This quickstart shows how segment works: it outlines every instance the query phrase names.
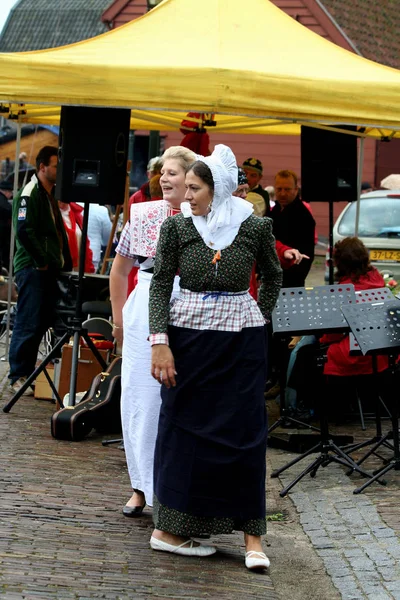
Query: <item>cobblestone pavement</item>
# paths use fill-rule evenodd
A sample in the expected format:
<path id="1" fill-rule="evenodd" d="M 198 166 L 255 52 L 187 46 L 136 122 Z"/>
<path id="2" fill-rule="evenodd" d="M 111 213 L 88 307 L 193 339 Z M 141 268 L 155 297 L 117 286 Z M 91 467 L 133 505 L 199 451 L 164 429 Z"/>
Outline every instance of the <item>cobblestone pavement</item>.
<path id="1" fill-rule="evenodd" d="M 50 418 L 55 406 L 50 402 L 23 396 L 8 414 L 0 413 L 1 464 L 0 477 L 0 600 L 92 599 L 97 598 L 116 600 L 156 598 L 161 599 L 186 599 L 217 598 L 221 600 L 237 600 L 247 597 L 263 600 L 278 600 L 269 573 L 252 573 L 245 568 L 242 534 L 212 538 L 219 551 L 215 556 L 204 559 L 188 558 L 152 551 L 149 546 L 152 523 L 150 510 L 146 509 L 142 519 L 128 519 L 120 512 L 130 493 L 124 453 L 115 446 L 102 447 L 100 436 L 96 432 L 80 443 L 54 440 L 50 434 Z M 1 409 L 9 397 L 8 390 L 1 399 Z"/>
<path id="2" fill-rule="evenodd" d="M 378 508 L 379 499 L 398 497 L 399 481 L 389 476 L 389 488 L 382 490 L 378 484 L 373 484 L 369 492 L 353 496 L 353 491 L 360 481 L 357 476 L 348 478 L 342 467 L 332 464 L 319 471 L 314 479 L 307 477 L 292 489 L 290 497 L 300 515 L 300 522 L 318 555 L 322 558 L 327 572 L 344 600 L 357 600 L 367 598 L 378 600 L 400 599 L 400 543 L 397 531 L 386 523 Z M 288 485 L 310 461 L 305 458 L 305 463 L 289 469 L 280 476 L 283 485 Z M 276 468 L 286 463 L 290 458 L 286 453 L 275 453 L 273 463 Z"/>
<path id="3" fill-rule="evenodd" d="M 388 486 L 373 484 L 361 495 L 354 495 L 353 490 L 361 482 L 357 474 L 347 478 L 342 467 L 333 464 L 319 470 L 315 478 L 305 477 L 286 498 L 279 498 L 279 490 L 293 479 L 307 463 L 297 465 L 286 471 L 279 478 L 267 480 L 268 513 L 278 520 L 269 523 L 267 553 L 271 559 L 270 573 L 254 574 L 244 569 L 242 537 L 238 534 L 213 539 L 219 550 L 216 556 L 201 561 L 150 551 L 148 542 L 152 527 L 151 512 L 147 508 L 142 519 L 130 520 L 122 517 L 121 508 L 130 494 L 124 454 L 114 446 L 102 447 L 100 435 L 94 433 L 80 443 L 56 441 L 50 436 L 50 417 L 54 410 L 53 404 L 24 397 L 18 401 L 9 414 L 0 412 L 0 435 L 2 452 L 0 476 L 0 596 L 1 600 L 93 599 L 165 598 L 238 600 L 244 597 L 266 599 L 317 600 L 400 599 L 400 473 L 392 470 L 386 477 Z M 268 472 L 283 465 L 295 455 L 284 451 L 270 448 L 268 452 Z M 336 428 L 336 432 L 352 433 L 360 440 L 372 436 L 373 424 L 369 423 L 367 432 L 362 432 L 357 422 Z M 6 363 L 0 364 L 0 392 L 4 388 Z M 378 459 L 366 461 L 370 471 L 380 465 Z M 1 399 L 1 408 L 10 395 L 6 390 Z"/>

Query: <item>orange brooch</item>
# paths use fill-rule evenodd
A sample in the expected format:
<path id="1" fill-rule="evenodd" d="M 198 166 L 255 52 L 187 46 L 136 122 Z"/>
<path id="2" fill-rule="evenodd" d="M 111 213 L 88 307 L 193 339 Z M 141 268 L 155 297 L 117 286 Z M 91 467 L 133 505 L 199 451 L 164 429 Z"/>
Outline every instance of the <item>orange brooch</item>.
<path id="1" fill-rule="evenodd" d="M 212 264 L 216 265 L 218 260 L 219 262 L 221 259 L 221 251 L 219 250 L 218 249 L 214 256 L 212 262 Z"/>

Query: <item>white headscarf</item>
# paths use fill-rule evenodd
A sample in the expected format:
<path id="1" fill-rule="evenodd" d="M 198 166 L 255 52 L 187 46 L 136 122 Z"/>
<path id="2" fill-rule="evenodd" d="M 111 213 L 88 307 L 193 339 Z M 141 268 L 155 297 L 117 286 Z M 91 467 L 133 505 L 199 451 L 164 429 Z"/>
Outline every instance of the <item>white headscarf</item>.
<path id="1" fill-rule="evenodd" d="M 197 230 L 208 247 L 217 250 L 222 250 L 231 245 L 236 236 L 241 225 L 253 212 L 252 204 L 238 197 L 231 196 L 238 186 L 238 169 L 234 155 L 229 147 L 220 144 L 215 147 L 213 154 L 209 157 L 197 156 L 197 160 L 205 163 L 210 169 L 214 183 L 214 194 L 210 212 L 205 216 L 193 216 L 189 202 L 183 202 L 180 207 L 184 217 L 191 217 Z"/>

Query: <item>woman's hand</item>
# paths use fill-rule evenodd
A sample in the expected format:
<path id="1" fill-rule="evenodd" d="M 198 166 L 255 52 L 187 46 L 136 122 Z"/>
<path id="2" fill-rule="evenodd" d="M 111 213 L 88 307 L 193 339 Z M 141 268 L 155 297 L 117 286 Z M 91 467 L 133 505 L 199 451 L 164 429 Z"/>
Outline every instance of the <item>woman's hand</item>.
<path id="1" fill-rule="evenodd" d="M 113 327 L 112 334 L 115 340 L 120 347 L 122 347 L 123 341 L 123 328 L 122 326 L 118 326 L 114 324 Z"/>
<path id="2" fill-rule="evenodd" d="M 152 346 L 152 360 L 151 373 L 152 377 L 168 388 L 177 386 L 175 378 L 176 375 L 174 358 L 169 346 L 165 344 L 157 344 Z"/>
<path id="3" fill-rule="evenodd" d="M 300 264 L 300 262 L 304 259 L 309 259 L 309 256 L 302 254 L 296 249 L 290 249 L 285 251 L 283 255 L 286 260 L 294 260 L 294 264 Z"/>

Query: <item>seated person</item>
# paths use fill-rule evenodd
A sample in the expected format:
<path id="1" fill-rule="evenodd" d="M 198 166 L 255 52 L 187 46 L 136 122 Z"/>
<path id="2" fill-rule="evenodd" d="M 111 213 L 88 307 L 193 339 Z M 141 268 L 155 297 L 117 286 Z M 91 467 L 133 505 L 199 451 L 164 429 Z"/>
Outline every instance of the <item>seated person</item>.
<path id="1" fill-rule="evenodd" d="M 385 287 L 385 283 L 379 271 L 370 264 L 368 251 L 362 241 L 355 237 L 347 237 L 335 244 L 333 256 L 337 282 L 341 284 L 353 283 L 356 291 L 361 290 L 373 289 Z M 324 367 L 324 375 L 344 376 L 365 375 L 372 373 L 372 360 L 370 356 L 350 356 L 349 352 L 350 348 L 349 334 L 327 334 L 320 338 L 320 344 L 329 344 L 327 352 L 327 361 Z M 377 366 L 378 372 L 385 370 L 388 366 L 387 356 L 377 356 Z"/>
<path id="2" fill-rule="evenodd" d="M 355 291 L 380 288 L 385 286 L 383 278 L 377 270 L 370 263 L 367 249 L 359 238 L 353 237 L 347 237 L 335 244 L 333 258 L 336 271 L 335 276 L 337 283 L 344 284 L 353 283 Z M 301 343 L 297 349 L 295 363 L 287 378 L 288 383 L 285 400 L 295 413 L 304 415 L 306 405 L 309 409 L 312 404 L 311 398 L 317 398 L 325 381 L 319 375 L 313 359 L 317 353 L 315 345 L 310 344 L 311 339 L 306 346 Z M 371 356 L 351 356 L 349 336 L 347 333 L 341 334 L 326 333 L 319 340 L 319 346 L 327 345 L 326 353 L 327 357 L 323 371 L 324 376 L 330 376 L 330 384 L 342 385 L 345 377 L 352 377 L 360 375 L 371 375 L 373 372 Z M 388 369 L 388 358 L 383 355 L 377 355 L 377 369 L 379 373 Z M 297 401 L 293 393 L 295 389 L 297 393 Z"/>

